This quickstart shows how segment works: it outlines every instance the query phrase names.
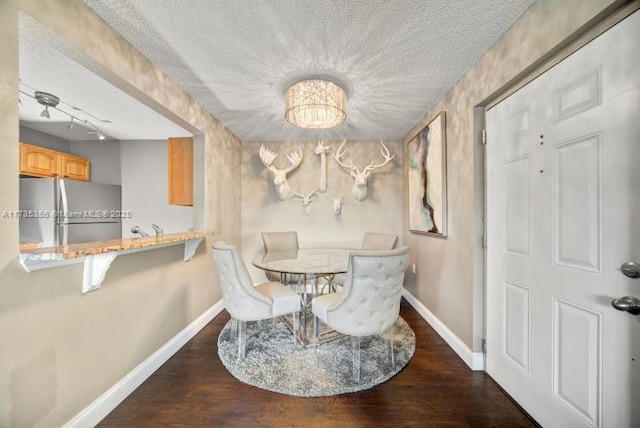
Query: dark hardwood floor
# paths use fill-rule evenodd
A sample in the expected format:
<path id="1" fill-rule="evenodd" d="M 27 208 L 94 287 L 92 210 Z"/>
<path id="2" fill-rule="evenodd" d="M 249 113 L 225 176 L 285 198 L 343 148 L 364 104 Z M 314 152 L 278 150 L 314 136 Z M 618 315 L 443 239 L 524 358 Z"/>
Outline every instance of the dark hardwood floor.
<path id="1" fill-rule="evenodd" d="M 438 427 L 530 427 L 535 425 L 504 393 L 490 377 L 482 372 L 472 372 L 410 305 L 403 300 L 401 314 L 416 334 L 416 352 L 409 364 L 399 373 L 388 381 L 371 389 L 351 394 L 321 398 L 298 398 L 262 390 L 242 383 L 229 374 L 219 360 L 216 346 L 219 333 L 229 319 L 226 310 L 221 313 L 100 423 L 100 427 L 161 427 L 171 426 L 216 427 Z"/>

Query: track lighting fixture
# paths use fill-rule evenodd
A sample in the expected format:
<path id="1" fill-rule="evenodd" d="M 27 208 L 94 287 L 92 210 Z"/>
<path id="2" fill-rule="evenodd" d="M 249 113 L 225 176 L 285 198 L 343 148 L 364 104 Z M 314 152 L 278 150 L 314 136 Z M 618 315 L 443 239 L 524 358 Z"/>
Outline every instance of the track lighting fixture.
<path id="1" fill-rule="evenodd" d="M 41 104 L 45 106 L 44 110 L 41 112 L 40 116 L 45 118 L 50 119 L 50 115 L 48 107 L 52 107 L 54 108 L 58 105 L 60 100 L 57 96 L 45 92 L 37 91 L 35 93 L 35 99 Z"/>
<path id="2" fill-rule="evenodd" d="M 52 94 L 36 90 L 32 87 L 21 81 L 20 84 L 34 90 L 34 95 L 21 89 L 19 90 L 20 94 L 35 99 L 39 104 L 44 105 L 44 110 L 40 113 L 40 117 L 50 119 L 50 108 L 54 109 L 59 112 L 67 115 L 71 119 L 68 125 L 68 129 L 74 129 L 76 122 L 82 123 L 93 130 L 88 132 L 96 134 L 96 135 L 99 140 L 104 140 L 108 137 L 98 126 L 86 119 L 83 119 L 60 108 L 58 105 L 60 102 L 60 98 Z M 95 118 L 95 116 L 77 107 L 65 103 L 64 104 L 72 109 Z M 111 123 L 109 120 L 96 119 L 104 123 Z M 19 105 L 23 105 L 21 99 L 19 96 Z"/>

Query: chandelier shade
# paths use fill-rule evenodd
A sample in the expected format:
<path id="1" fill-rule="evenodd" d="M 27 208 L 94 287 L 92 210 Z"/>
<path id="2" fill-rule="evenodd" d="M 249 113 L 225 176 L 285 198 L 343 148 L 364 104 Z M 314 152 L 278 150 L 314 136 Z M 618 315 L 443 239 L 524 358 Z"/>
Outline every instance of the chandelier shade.
<path id="1" fill-rule="evenodd" d="M 285 95 L 285 119 L 293 125 L 304 128 L 317 129 L 325 129 L 334 127 L 346 121 L 346 105 L 347 97 L 344 89 L 332 82 L 326 80 L 310 79 L 298 82 L 289 87 Z"/>

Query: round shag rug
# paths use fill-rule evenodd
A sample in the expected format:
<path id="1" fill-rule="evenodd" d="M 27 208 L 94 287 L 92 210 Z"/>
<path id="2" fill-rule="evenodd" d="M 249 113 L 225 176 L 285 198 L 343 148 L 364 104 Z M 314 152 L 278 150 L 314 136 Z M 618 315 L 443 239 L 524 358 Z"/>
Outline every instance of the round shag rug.
<path id="1" fill-rule="evenodd" d="M 407 365 L 415 351 L 415 333 L 400 316 L 395 324 L 394 335 L 394 347 L 395 365 L 391 364 L 387 343 L 382 336 L 363 337 L 360 344 L 361 356 L 359 384 L 354 382 L 352 372 L 352 351 L 351 338 L 346 336 L 321 344 L 317 350 L 313 346 L 305 348 L 299 342 L 294 343 L 292 335 L 280 316 L 274 324 L 271 320 L 255 322 L 247 322 L 247 350 L 245 360 L 237 360 L 237 338 L 232 336 L 231 320 L 223 329 L 218 339 L 218 354 L 223 364 L 234 377 L 243 382 L 266 390 L 299 397 L 313 397 L 328 396 L 353 392 L 367 389 L 386 381 Z"/>

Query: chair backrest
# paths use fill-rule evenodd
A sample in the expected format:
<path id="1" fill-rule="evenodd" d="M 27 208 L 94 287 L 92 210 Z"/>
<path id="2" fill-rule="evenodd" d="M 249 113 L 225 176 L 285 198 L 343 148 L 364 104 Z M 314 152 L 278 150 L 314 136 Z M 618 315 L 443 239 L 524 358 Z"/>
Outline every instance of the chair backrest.
<path id="1" fill-rule="evenodd" d="M 381 333 L 389 328 L 394 324 L 398 317 L 405 270 L 408 264 L 409 254 L 409 248 L 405 246 L 397 249 L 385 251 L 357 251 L 350 254 L 346 279 L 340 300 L 328 310 L 328 316 L 332 327 L 342 333 L 357 336 L 363 336 Z"/>
<path id="2" fill-rule="evenodd" d="M 265 253 L 277 251 L 296 250 L 299 248 L 297 234 L 294 230 L 289 232 L 268 232 L 262 233 L 262 237 L 264 246 Z"/>
<path id="3" fill-rule="evenodd" d="M 232 317 L 241 320 L 252 320 L 269 318 L 271 315 L 271 303 L 269 299 L 256 291 L 243 261 L 239 256 L 235 246 L 229 245 L 222 241 L 217 241 L 212 247 L 213 258 L 220 278 L 220 281 L 225 307 Z"/>
<path id="4" fill-rule="evenodd" d="M 363 238 L 362 249 L 365 250 L 391 250 L 395 248 L 397 243 L 397 235 L 386 234 L 380 233 L 365 233 Z"/>

